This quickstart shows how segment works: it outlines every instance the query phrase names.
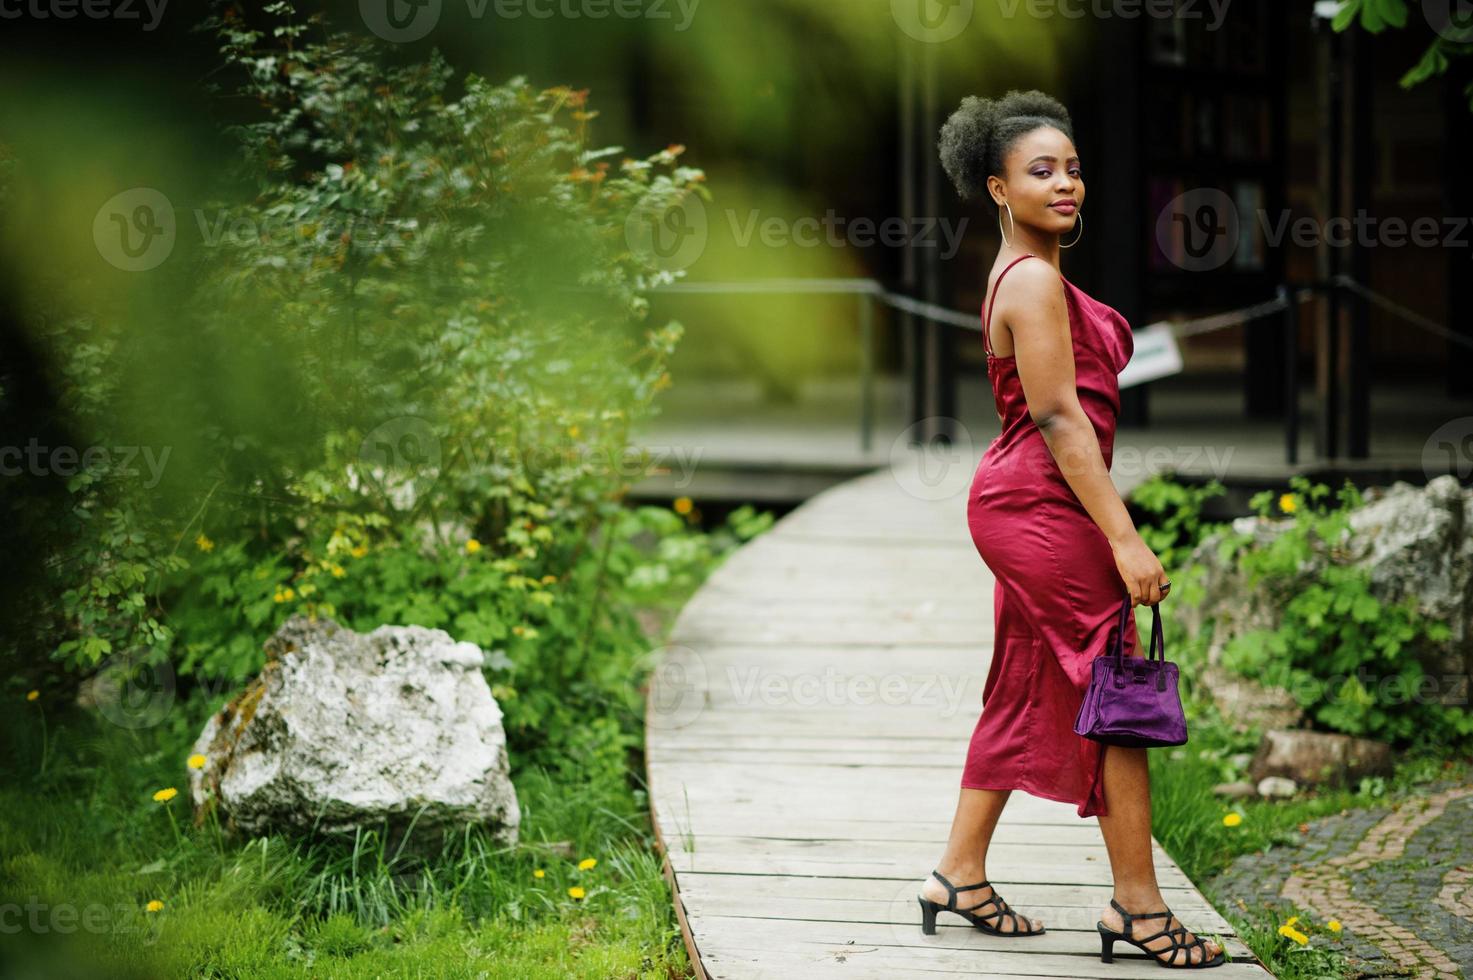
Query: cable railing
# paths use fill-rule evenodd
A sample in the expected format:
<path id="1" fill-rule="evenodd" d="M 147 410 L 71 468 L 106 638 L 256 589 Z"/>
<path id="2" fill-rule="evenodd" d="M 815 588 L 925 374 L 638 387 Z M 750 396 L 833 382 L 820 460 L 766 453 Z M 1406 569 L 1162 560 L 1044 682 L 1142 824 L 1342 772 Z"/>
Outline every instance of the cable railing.
<path id="1" fill-rule="evenodd" d="M 858 297 L 861 359 L 859 434 L 862 452 L 868 453 L 872 445 L 874 421 L 874 311 L 876 303 L 937 323 L 981 333 L 981 314 L 967 314 L 886 289 L 878 280 L 863 278 L 771 278 L 741 281 L 683 281 L 656 286 L 654 291 L 665 293 L 721 295 L 761 294 L 778 295 L 850 295 Z M 1278 286 L 1276 297 L 1213 314 L 1182 320 L 1159 320 L 1140 330 L 1165 329 L 1175 341 L 1210 332 L 1247 324 L 1275 314 L 1283 314 L 1286 359 L 1285 444 L 1287 463 L 1297 464 L 1300 417 L 1298 402 L 1298 307 L 1307 299 L 1340 289 L 1450 343 L 1473 349 L 1473 337 L 1458 333 L 1380 294 L 1349 276 L 1342 274 L 1323 280 Z"/>

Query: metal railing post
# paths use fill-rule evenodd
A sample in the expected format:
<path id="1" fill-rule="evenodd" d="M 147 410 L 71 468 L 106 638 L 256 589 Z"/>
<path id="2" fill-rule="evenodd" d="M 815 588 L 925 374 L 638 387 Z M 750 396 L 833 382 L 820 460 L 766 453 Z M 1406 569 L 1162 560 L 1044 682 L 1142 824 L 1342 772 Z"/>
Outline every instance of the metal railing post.
<path id="1" fill-rule="evenodd" d="M 1290 298 L 1290 292 L 1286 284 L 1278 286 L 1278 297 L 1286 303 L 1283 313 L 1283 325 L 1285 349 L 1286 397 L 1285 405 L 1286 413 L 1285 420 L 1286 460 L 1289 465 L 1297 465 L 1298 455 L 1299 421 L 1298 386 L 1298 303 Z"/>
<path id="2" fill-rule="evenodd" d="M 860 441 L 862 453 L 868 454 L 871 450 L 874 412 L 874 355 L 873 346 L 874 296 L 869 290 L 858 294 L 860 312 L 861 396 L 860 416 Z"/>

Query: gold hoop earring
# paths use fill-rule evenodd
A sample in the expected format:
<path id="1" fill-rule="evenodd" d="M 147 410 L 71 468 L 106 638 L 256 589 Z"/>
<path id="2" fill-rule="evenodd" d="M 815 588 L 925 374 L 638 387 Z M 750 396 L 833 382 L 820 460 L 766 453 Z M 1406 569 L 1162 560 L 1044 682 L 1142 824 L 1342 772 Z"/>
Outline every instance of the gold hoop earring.
<path id="1" fill-rule="evenodd" d="M 1079 230 L 1079 233 L 1076 237 L 1075 242 L 1068 245 L 1064 245 L 1061 243 L 1060 247 L 1063 248 L 1073 247 L 1082 238 L 1083 226 L 1082 211 L 1077 213 L 1077 219 L 1076 224 Z"/>
<path id="2" fill-rule="evenodd" d="M 1002 210 L 1000 209 L 998 215 L 999 230 L 1004 245 L 1011 247 L 1011 242 L 1008 241 L 1006 235 L 1003 231 L 1002 220 Z M 1009 217 L 1009 223 L 1013 225 L 1015 234 L 1016 228 L 1010 206 L 1007 202 L 1003 202 Z"/>

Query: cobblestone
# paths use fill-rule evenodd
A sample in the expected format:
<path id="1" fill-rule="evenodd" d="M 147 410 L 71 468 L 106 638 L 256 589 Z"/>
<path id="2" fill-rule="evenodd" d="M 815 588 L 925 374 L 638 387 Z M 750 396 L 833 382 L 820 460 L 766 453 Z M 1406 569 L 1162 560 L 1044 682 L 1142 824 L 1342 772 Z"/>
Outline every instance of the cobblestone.
<path id="1" fill-rule="evenodd" d="M 1336 917 L 1344 927 L 1340 944 L 1361 976 L 1404 975 L 1473 978 L 1473 785 L 1437 787 L 1388 807 L 1349 811 L 1312 822 L 1300 843 L 1241 857 L 1209 884 L 1210 891 L 1221 898 L 1268 907 L 1291 901 L 1321 922 Z"/>

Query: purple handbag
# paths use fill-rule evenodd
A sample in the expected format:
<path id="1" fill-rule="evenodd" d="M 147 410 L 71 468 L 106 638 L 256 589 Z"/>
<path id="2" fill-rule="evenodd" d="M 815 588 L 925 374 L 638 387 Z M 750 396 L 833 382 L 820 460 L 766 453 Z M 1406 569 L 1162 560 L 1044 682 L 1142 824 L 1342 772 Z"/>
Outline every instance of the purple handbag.
<path id="1" fill-rule="evenodd" d="M 1132 607 L 1128 593 L 1122 603 L 1118 628 L 1114 634 L 1112 649 L 1092 660 L 1092 676 L 1074 725 L 1075 734 L 1103 743 L 1131 747 L 1174 746 L 1184 744 L 1188 738 L 1185 718 L 1178 690 L 1178 669 L 1176 664 L 1165 659 L 1159 604 L 1151 607 L 1153 615 L 1150 646 L 1145 657 L 1124 657 L 1124 637 Z"/>

